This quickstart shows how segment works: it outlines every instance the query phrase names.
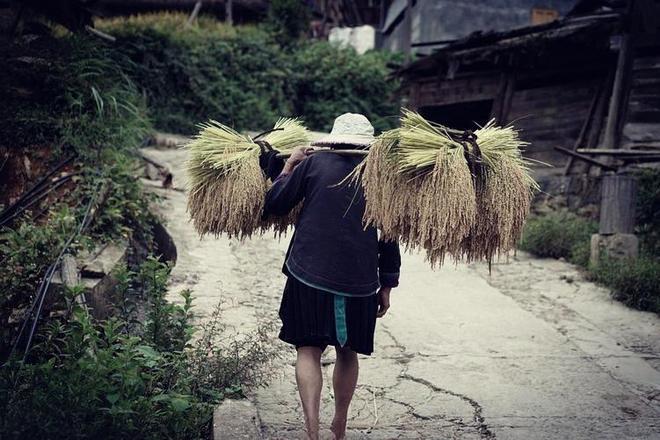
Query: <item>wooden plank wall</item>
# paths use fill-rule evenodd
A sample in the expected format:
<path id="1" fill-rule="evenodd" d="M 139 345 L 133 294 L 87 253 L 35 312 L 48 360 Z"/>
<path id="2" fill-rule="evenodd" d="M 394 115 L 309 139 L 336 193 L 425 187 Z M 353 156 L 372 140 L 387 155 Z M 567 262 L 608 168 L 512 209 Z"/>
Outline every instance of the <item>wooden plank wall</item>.
<path id="1" fill-rule="evenodd" d="M 450 80 L 440 79 L 436 77 L 422 80 L 414 84 L 411 93 L 411 101 L 410 105 L 413 109 L 425 106 L 448 105 L 463 102 L 467 102 L 494 99 L 499 87 L 500 78 L 498 73 L 486 72 L 476 75 L 467 75 Z"/>
<path id="2" fill-rule="evenodd" d="M 522 130 L 522 138 L 531 143 L 525 154 L 528 157 L 548 163 L 556 167 L 550 172 L 559 174 L 567 160 L 566 156 L 554 150 L 555 145 L 571 149 L 577 138 L 586 118 L 590 106 L 602 78 L 593 78 L 552 85 L 516 90 L 513 95 L 511 107 L 507 120 Z"/>
<path id="3" fill-rule="evenodd" d="M 623 135 L 624 148 L 633 147 L 637 144 L 655 144 L 660 146 L 660 55 L 654 55 L 635 58 L 633 65 L 632 80 L 626 121 L 624 126 Z"/>
<path id="4" fill-rule="evenodd" d="M 562 77 L 553 79 L 554 75 L 549 72 L 528 72 L 521 76 L 521 80 L 514 83 L 514 90 L 506 117 L 504 122 L 512 122 L 521 129 L 523 139 L 531 143 L 525 154 L 531 158 L 551 164 L 555 168 L 548 170 L 550 174 L 561 174 L 567 161 L 567 156 L 555 150 L 556 146 L 572 149 L 583 126 L 594 97 L 608 72 L 596 70 L 591 77 L 581 70 L 573 68 L 566 68 L 555 71 Z M 411 84 L 409 91 L 410 100 L 409 107 L 415 109 L 427 106 L 440 106 L 486 100 L 495 100 L 502 91 L 502 73 L 495 71 L 483 71 L 478 73 L 464 74 L 452 79 L 434 77 L 421 79 Z M 571 74 L 575 70 L 575 77 L 580 79 L 571 79 Z"/>

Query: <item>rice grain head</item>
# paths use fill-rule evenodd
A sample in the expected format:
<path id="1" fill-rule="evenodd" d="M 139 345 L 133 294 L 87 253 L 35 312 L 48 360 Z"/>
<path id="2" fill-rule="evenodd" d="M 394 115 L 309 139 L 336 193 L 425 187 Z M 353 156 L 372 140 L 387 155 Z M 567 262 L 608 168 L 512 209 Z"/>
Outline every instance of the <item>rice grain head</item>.
<path id="1" fill-rule="evenodd" d="M 496 127 L 493 120 L 475 132 L 486 169 L 484 185 L 478 185 L 476 197 L 477 201 L 477 214 L 469 235 L 463 243 L 462 252 L 466 260 L 471 261 L 483 259 L 491 261 L 495 255 L 505 254 L 513 248 L 521 236 L 524 223 L 530 209 L 534 191 L 538 190 L 538 185 L 531 176 L 529 165 L 522 155 L 522 148 L 528 144 L 519 139 L 518 133 L 512 126 L 504 127 Z"/>
<path id="2" fill-rule="evenodd" d="M 269 183 L 259 165 L 260 147 L 248 136 L 240 133 L 216 121 L 200 124 L 200 131 L 185 147 L 190 151 L 187 163 L 189 200 L 187 208 L 196 229 L 201 236 L 208 234 L 218 235 L 225 233 L 230 237 L 246 238 L 255 233 L 260 233 L 273 224 L 261 222 L 265 196 Z M 274 148 L 281 151 L 290 151 L 295 147 L 309 142 L 309 133 L 298 119 L 282 118 L 273 127 L 282 129 L 267 134 L 264 138 Z"/>
<path id="3" fill-rule="evenodd" d="M 403 109 L 400 128 L 384 133 L 372 146 L 366 160 L 354 172 L 352 178 L 361 180 L 367 204 L 364 217 L 365 225 L 377 226 L 385 239 L 397 239 L 408 249 L 424 249 L 432 266 L 441 265 L 448 254 L 455 260 L 491 259 L 493 255 L 510 250 L 518 239 L 530 206 L 532 193 L 538 186 L 531 176 L 528 164 L 520 153 L 525 144 L 513 127 L 499 127 L 492 121 L 475 131 L 485 170 L 484 176 L 472 176 L 464 154 L 475 154 L 470 145 L 457 140 L 460 133 L 428 121 L 416 113 Z"/>
<path id="4" fill-rule="evenodd" d="M 419 241 L 419 245 L 425 249 L 428 261 L 434 266 L 443 264 L 446 253 L 457 257 L 464 238 L 468 235 L 476 213 L 476 203 L 473 182 L 462 152 L 462 148 L 457 148 L 445 155 L 438 155 L 436 164 L 433 170 L 424 176 L 422 183 L 416 197 L 416 205 L 420 211 L 417 217 L 416 236 Z"/>
<path id="5" fill-rule="evenodd" d="M 244 160 L 240 165 L 234 166 L 232 171 L 220 174 L 213 178 L 192 188 L 189 194 L 188 209 L 196 229 L 200 235 L 211 234 L 217 236 L 225 232 L 229 238 L 235 237 L 242 239 L 250 236 L 261 229 L 260 221 L 264 202 L 264 195 L 267 189 L 267 183 L 259 166 L 257 149 L 250 160 Z"/>

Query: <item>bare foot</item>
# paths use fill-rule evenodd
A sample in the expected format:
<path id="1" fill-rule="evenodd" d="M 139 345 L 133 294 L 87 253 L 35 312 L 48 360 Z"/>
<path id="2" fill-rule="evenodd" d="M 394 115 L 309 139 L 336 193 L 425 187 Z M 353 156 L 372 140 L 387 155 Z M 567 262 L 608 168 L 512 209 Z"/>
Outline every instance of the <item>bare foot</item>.
<path id="1" fill-rule="evenodd" d="M 306 428 L 305 431 L 305 440 L 319 440 L 319 432 L 318 430 Z"/>
<path id="2" fill-rule="evenodd" d="M 331 425 L 330 430 L 332 431 L 334 440 L 344 440 L 346 437 L 346 428 L 347 422 L 345 419 L 343 420 L 334 419 Z"/>

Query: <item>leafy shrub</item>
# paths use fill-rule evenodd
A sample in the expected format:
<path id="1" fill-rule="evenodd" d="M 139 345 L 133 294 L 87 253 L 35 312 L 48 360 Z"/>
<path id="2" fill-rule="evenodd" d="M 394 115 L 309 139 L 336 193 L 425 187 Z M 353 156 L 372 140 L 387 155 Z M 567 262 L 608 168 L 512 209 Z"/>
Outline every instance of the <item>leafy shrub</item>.
<path id="1" fill-rule="evenodd" d="M 99 191 L 105 190 L 93 222 L 90 226 L 88 234 L 102 241 L 106 241 L 121 237 L 127 238 L 131 236 L 142 241 L 147 245 L 151 245 L 151 226 L 156 216 L 149 209 L 149 203 L 156 201 L 156 196 L 152 193 L 145 191 L 135 172 L 140 165 L 132 151 L 124 151 L 108 148 L 99 157 L 98 167 L 88 167 L 84 168 L 83 178 L 73 196 L 73 200 L 85 200 L 90 194 L 99 195 Z"/>
<path id="2" fill-rule="evenodd" d="M 183 307 L 166 301 L 167 285 L 170 272 L 170 268 L 151 256 L 142 264 L 139 271 L 136 275 L 136 280 L 139 284 L 139 288 L 147 300 L 148 315 L 144 331 L 144 338 L 152 345 L 161 351 L 182 351 L 193 333 L 193 329 L 189 324 L 192 317 L 191 309 L 192 305 L 192 298 L 189 291 L 183 291 L 182 296 L 184 300 Z"/>
<path id="3" fill-rule="evenodd" d="M 12 229 L 4 227 L 0 229 L 0 253 L 1 257 L 0 266 L 0 359 L 4 359 L 12 342 L 14 336 L 17 311 L 24 309 L 33 299 L 47 266 L 55 259 L 64 242 L 77 226 L 75 213 L 66 206 L 58 206 L 53 212 L 48 222 L 42 225 L 27 221 Z M 72 252 L 81 247 L 81 242 L 74 242 L 71 247 Z"/>
<path id="4" fill-rule="evenodd" d="M 398 58 L 393 54 L 375 52 L 359 56 L 354 50 L 339 48 L 324 42 L 302 42 L 283 49 L 264 28 L 236 26 L 232 27 L 208 20 L 202 20 L 198 26 L 185 27 L 185 14 L 153 14 L 122 20 L 99 21 L 98 26 L 117 37 L 115 60 L 145 93 L 154 125 L 162 130 L 184 133 L 194 133 L 196 124 L 211 118 L 234 125 L 238 129 L 267 129 L 282 115 L 302 115 L 311 129 L 329 130 L 335 117 L 346 111 L 361 112 L 371 119 L 378 130 L 394 127 L 398 110 L 394 94 L 397 84 L 388 78 L 387 63 Z"/>
<path id="5" fill-rule="evenodd" d="M 23 364 L 13 361 L 0 368 L 0 437 L 10 439 L 37 438 L 46 439 L 85 438 L 208 439 L 214 405 L 227 396 L 241 396 L 243 387 L 259 385 L 268 374 L 275 351 L 265 330 L 261 329 L 241 340 L 226 332 L 220 321 L 221 315 L 217 312 L 196 341 L 192 341 L 191 304 L 189 295 L 184 295 L 184 305 L 169 304 L 163 300 L 164 288 L 169 268 L 153 259 L 148 259 L 137 272 L 129 275 L 124 281 L 148 296 L 150 305 L 145 323 L 139 331 L 129 331 L 125 321 L 116 318 L 97 324 L 83 309 L 75 308 L 69 321 L 53 321 L 38 334 L 38 343 L 30 354 L 30 363 Z"/>
<path id="6" fill-rule="evenodd" d="M 365 113 L 377 130 L 385 130 L 393 127 L 397 120 L 399 108 L 394 97 L 395 82 L 388 79 L 389 70 L 386 64 L 396 58 L 388 53 L 372 51 L 360 56 L 351 48 L 340 48 L 326 42 L 304 43 L 292 53 L 293 89 L 293 98 L 295 113 L 303 115 L 309 126 L 317 130 L 330 131 L 335 117 L 344 112 Z"/>
<path id="7" fill-rule="evenodd" d="M 62 126 L 62 141 L 64 145 L 71 145 L 81 157 L 91 162 L 106 150 L 123 150 L 134 151 L 151 129 L 144 100 L 135 85 L 121 69 L 121 64 L 112 60 L 118 57 L 115 49 L 103 42 L 94 41 L 82 36 L 73 36 L 62 40 L 68 55 L 62 62 L 63 87 L 65 92 L 67 112 L 63 115 L 56 115 Z"/>
<path id="8" fill-rule="evenodd" d="M 520 245 L 520 248 L 541 257 L 564 258 L 585 267 L 588 263 L 588 251 L 591 235 L 598 231 L 596 223 L 585 219 L 567 211 L 560 211 L 530 218 L 525 227 Z"/>
<path id="9" fill-rule="evenodd" d="M 660 261 L 647 256 L 641 256 L 637 259 L 631 260 L 623 260 L 608 258 L 602 259 L 598 265 L 590 267 L 590 271 L 594 280 L 612 288 L 614 298 L 632 307 L 642 310 L 647 310 L 660 313 Z"/>
<path id="10" fill-rule="evenodd" d="M 644 169 L 637 172 L 638 186 L 636 232 L 639 236 L 641 241 L 641 245 L 644 251 L 657 257 L 660 256 L 660 216 L 657 214 L 660 213 L 660 169 Z"/>
<path id="11" fill-rule="evenodd" d="M 80 224 L 89 199 L 100 195 L 101 187 L 106 189 L 96 208 L 94 220 L 86 231 L 71 244 L 69 252 L 74 254 L 93 238 L 102 242 L 129 235 L 146 243 L 150 242 L 150 226 L 153 216 L 144 206 L 150 199 L 135 176 L 135 150 L 150 129 L 143 97 L 136 87 L 109 54 L 122 57 L 102 41 L 81 35 L 59 37 L 44 35 L 31 40 L 18 39 L 1 47 L 0 51 L 9 58 L 0 76 L 0 80 L 10 87 L 1 88 L 8 104 L 0 106 L 4 123 L 0 127 L 1 143 L 28 155 L 36 143 L 54 147 L 53 161 L 75 152 L 77 158 L 69 171 L 78 173 L 73 179 L 75 190 L 52 193 L 47 200 L 30 208 L 37 212 L 44 208 L 46 215 L 37 221 L 32 221 L 29 215 L 1 228 L 0 301 L 0 321 L 2 328 L 0 343 L 0 353 L 4 358 L 15 328 L 15 323 L 32 300 L 46 268 L 55 258 L 63 244 Z M 48 212 L 52 198 L 58 198 L 58 203 Z M 47 169 L 49 164 L 39 164 Z"/>
<path id="12" fill-rule="evenodd" d="M 0 374 L 0 385 L 2 417 L 0 428 L 3 438 L 23 439 L 28 438 L 53 439 L 82 438 L 200 438 L 199 432 L 209 421 L 210 403 L 193 401 L 185 385 L 186 377 L 181 375 L 180 356 L 174 353 L 160 352 L 143 342 L 139 337 L 125 335 L 120 322 L 111 320 L 98 327 L 80 308 L 69 323 L 53 323 L 48 330 L 46 343 L 35 348 L 43 351 L 41 360 L 23 365 L 11 363 L 2 367 Z M 57 349 L 53 350 L 53 343 L 57 344 Z"/>
<path id="13" fill-rule="evenodd" d="M 189 367 L 188 373 L 194 378 L 193 388 L 196 393 L 220 399 L 223 395 L 215 396 L 219 392 L 226 392 L 241 393 L 244 387 L 253 387 L 265 383 L 273 373 L 268 368 L 272 361 L 280 355 L 278 348 L 272 342 L 273 323 L 260 326 L 255 330 L 240 337 L 227 337 L 227 327 L 222 320 L 222 309 L 219 303 L 208 321 L 201 326 L 199 338 L 188 353 Z"/>
<path id="14" fill-rule="evenodd" d="M 289 113 L 282 91 L 286 75 L 281 71 L 282 57 L 277 48 L 263 32 L 249 32 L 239 38 L 226 38 L 224 30 L 218 36 L 212 28 L 203 33 L 189 33 L 176 27 L 167 31 L 161 31 L 154 28 L 137 29 L 133 26 L 125 28 L 119 25 L 108 30 L 119 38 L 116 46 L 117 62 L 125 62 L 120 54 L 127 54 L 132 61 L 123 65 L 124 69 L 146 93 L 151 117 L 157 127 L 166 131 L 189 133 L 195 131 L 195 124 L 211 118 L 232 123 L 238 127 L 267 127 L 280 115 Z"/>

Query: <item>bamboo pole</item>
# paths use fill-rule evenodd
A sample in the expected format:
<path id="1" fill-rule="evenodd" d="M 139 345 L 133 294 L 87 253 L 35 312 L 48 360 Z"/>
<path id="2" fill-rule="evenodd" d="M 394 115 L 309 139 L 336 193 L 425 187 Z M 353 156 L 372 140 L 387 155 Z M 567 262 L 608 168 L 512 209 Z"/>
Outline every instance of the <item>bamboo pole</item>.
<path id="1" fill-rule="evenodd" d="M 331 149 L 317 149 L 309 151 L 308 154 L 325 153 L 333 153 L 338 154 L 344 156 L 357 156 L 366 157 L 368 153 L 368 150 L 343 149 Z M 292 155 L 289 153 L 281 153 L 276 155 L 279 158 L 287 158 Z"/>

